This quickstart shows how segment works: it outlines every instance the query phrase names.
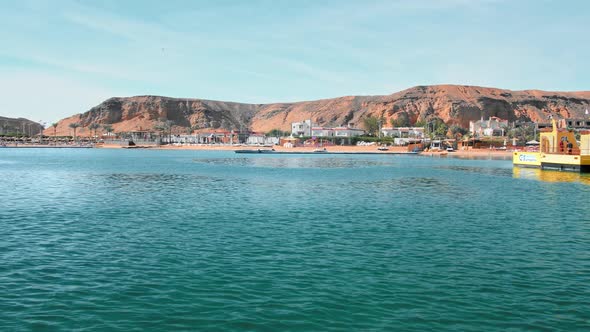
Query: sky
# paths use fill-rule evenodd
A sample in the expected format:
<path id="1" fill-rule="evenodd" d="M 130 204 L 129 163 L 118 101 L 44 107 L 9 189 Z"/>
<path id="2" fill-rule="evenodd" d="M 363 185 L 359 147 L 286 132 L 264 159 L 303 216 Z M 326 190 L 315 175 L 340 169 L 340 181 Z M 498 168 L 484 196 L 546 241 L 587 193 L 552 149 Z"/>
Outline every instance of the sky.
<path id="1" fill-rule="evenodd" d="M 65 117 L 84 112 L 108 98 L 116 96 L 152 95 L 256 103 L 303 101 L 352 95 L 386 95 L 418 85 L 451 84 L 488 86 L 515 90 L 536 89 L 555 91 L 590 90 L 590 1 L 508 0 L 236 0 L 135 0 L 2 0 L 0 8 L 0 116 L 21 117 L 49 124 Z"/>

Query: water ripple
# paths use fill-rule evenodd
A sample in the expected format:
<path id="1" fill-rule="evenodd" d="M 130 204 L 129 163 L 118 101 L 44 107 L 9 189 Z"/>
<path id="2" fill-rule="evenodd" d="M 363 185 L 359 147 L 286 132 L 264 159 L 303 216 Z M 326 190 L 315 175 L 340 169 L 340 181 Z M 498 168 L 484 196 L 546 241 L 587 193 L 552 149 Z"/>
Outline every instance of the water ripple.
<path id="1" fill-rule="evenodd" d="M 342 157 L 330 158 L 325 158 L 325 156 L 305 157 L 297 157 L 289 156 L 285 157 L 267 156 L 255 156 L 257 157 L 233 158 L 214 158 L 194 159 L 194 163 L 199 163 L 211 165 L 226 166 L 252 167 L 269 168 L 320 168 L 324 169 L 339 168 L 361 168 L 379 166 L 386 166 L 394 164 L 390 161 L 382 160 L 364 160 L 356 158 L 346 158 Z"/>
<path id="2" fill-rule="evenodd" d="M 319 330 L 488 331 L 525 330 L 584 331 L 590 326 L 590 229 L 587 185 L 520 180 L 500 161 L 479 161 L 444 158 L 362 157 L 349 158 L 299 157 L 282 162 L 279 158 L 232 158 L 233 154 L 213 153 L 196 156 L 193 152 L 115 151 L 81 151 L 79 155 L 64 151 L 20 152 L 14 148 L 7 156 L 23 164 L 19 169 L 0 164 L 5 191 L 0 193 L 0 308 L 0 331 L 56 330 L 107 331 L 216 330 Z"/>

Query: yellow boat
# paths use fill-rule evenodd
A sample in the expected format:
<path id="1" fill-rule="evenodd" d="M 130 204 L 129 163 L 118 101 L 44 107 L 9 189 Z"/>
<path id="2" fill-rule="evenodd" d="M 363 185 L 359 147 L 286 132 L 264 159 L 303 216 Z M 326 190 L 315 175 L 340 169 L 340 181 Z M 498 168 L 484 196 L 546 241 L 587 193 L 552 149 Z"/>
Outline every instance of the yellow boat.
<path id="1" fill-rule="evenodd" d="M 540 143 L 538 152 L 514 152 L 513 157 L 513 165 L 524 167 L 532 167 L 544 169 L 550 169 L 579 172 L 590 172 L 590 131 L 581 132 L 580 145 L 576 140 L 573 131 L 557 127 L 555 120 L 552 120 L 552 131 L 540 132 Z"/>
<path id="2" fill-rule="evenodd" d="M 545 171 L 538 168 L 531 168 L 513 167 L 513 177 L 521 179 L 537 180 L 539 181 L 556 183 L 561 182 L 575 182 L 590 186 L 590 173 L 563 172 L 555 171 Z"/>

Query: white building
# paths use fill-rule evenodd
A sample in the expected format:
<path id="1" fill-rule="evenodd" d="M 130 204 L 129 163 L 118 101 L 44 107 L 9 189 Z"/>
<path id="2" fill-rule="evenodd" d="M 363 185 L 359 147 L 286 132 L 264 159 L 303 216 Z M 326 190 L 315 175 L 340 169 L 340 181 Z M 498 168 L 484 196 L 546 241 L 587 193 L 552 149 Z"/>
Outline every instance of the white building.
<path id="1" fill-rule="evenodd" d="M 581 118 L 567 118 L 563 119 L 560 119 L 558 122 L 560 128 L 567 128 L 587 130 L 590 129 L 590 118 L 585 119 Z M 588 118 L 588 110 L 586 110 L 586 115 Z"/>
<path id="2" fill-rule="evenodd" d="M 334 133 L 334 137 L 352 137 L 361 136 L 365 134 L 365 131 L 361 129 L 345 127 L 336 127 L 338 128 L 333 128 Z"/>
<path id="3" fill-rule="evenodd" d="M 254 134 L 250 134 L 252 135 L 249 135 L 246 141 L 246 144 L 258 145 L 259 144 L 261 145 L 265 143 L 265 135 Z"/>
<path id="4" fill-rule="evenodd" d="M 299 122 L 293 122 L 292 125 L 292 136 L 312 136 L 312 124 L 311 119 L 310 119 Z"/>
<path id="5" fill-rule="evenodd" d="M 470 121 L 469 128 L 470 132 L 478 136 L 505 136 L 505 129 L 508 125 L 508 120 L 503 120 L 497 117 L 490 117 L 487 121 L 482 119 L 478 121 Z"/>
<path id="6" fill-rule="evenodd" d="M 312 135 L 310 136 L 317 137 L 334 137 L 334 130 L 333 128 L 319 127 L 312 127 Z"/>
<path id="7" fill-rule="evenodd" d="M 196 135 L 172 135 L 170 138 L 171 143 L 186 144 L 191 144 L 198 143 L 198 139 Z"/>
<path id="8" fill-rule="evenodd" d="M 332 128 L 316 126 L 317 127 L 312 127 L 312 123 L 311 120 L 306 120 L 302 122 L 296 122 L 292 123 L 292 136 L 303 136 L 326 137 L 354 137 L 363 135 L 365 132 L 364 130 L 355 128 L 347 127 L 342 127 Z"/>
<path id="9" fill-rule="evenodd" d="M 382 135 L 387 137 L 410 138 L 420 139 L 424 138 L 424 127 L 384 127 L 381 131 Z"/>
<path id="10" fill-rule="evenodd" d="M 264 135 L 260 134 L 251 134 L 247 139 L 246 144 L 255 145 L 275 145 L 279 143 L 279 138 L 275 137 L 268 137 Z"/>

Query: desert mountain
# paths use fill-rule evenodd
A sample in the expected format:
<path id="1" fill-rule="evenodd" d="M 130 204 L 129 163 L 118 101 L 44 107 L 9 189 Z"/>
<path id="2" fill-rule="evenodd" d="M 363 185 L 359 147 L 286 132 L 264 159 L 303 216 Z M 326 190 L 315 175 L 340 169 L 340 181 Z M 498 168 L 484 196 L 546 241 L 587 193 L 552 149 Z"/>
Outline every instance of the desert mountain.
<path id="1" fill-rule="evenodd" d="M 590 91 L 574 92 L 553 92 L 534 90 L 514 91 L 494 88 L 454 85 L 435 85 L 431 86 L 418 86 L 385 96 L 349 96 L 330 99 L 289 103 L 251 104 L 195 99 L 172 98 L 156 96 L 116 97 L 107 100 L 84 113 L 60 120 L 56 129 L 58 135 L 71 135 L 70 123 L 79 123 L 78 134 L 89 135 L 88 126 L 93 123 L 111 124 L 115 132 L 143 130 L 152 130 L 157 123 L 169 121 L 175 133 L 185 133 L 194 129 L 219 128 L 265 132 L 275 129 L 290 130 L 290 123 L 312 118 L 314 125 L 325 126 L 337 126 L 349 124 L 362 128 L 362 119 L 369 116 L 383 117 L 388 125 L 391 118 L 405 118 L 413 125 L 416 121 L 438 117 L 447 123 L 468 127 L 469 121 L 495 116 L 512 121 L 517 120 L 543 122 L 551 115 L 562 118 L 583 117 L 586 109 L 590 108 Z M 49 135 L 53 135 L 53 127 L 44 132 Z"/>
<path id="2" fill-rule="evenodd" d="M 28 119 L 22 118 L 12 118 L 4 117 L 0 116 L 0 134 L 14 134 L 37 135 L 43 130 L 43 126 L 41 124 Z"/>

